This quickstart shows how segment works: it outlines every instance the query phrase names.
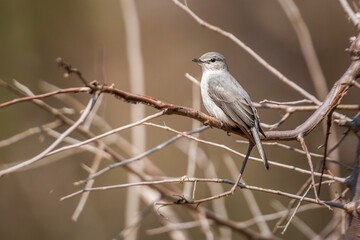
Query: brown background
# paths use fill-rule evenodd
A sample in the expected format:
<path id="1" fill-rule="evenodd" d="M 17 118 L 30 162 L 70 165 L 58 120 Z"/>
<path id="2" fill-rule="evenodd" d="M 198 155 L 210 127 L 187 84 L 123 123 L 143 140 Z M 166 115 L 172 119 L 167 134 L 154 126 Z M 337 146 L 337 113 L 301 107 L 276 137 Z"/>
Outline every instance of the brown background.
<path id="1" fill-rule="evenodd" d="M 114 84 L 118 89 L 129 90 L 128 69 L 122 12 L 117 1 L 80 0 L 76 1 L 33 1 L 0 1 L 0 78 L 10 83 L 13 78 L 28 86 L 36 93 L 42 93 L 38 82 L 46 81 L 61 87 L 81 86 L 74 76 L 64 80 L 62 70 L 56 66 L 55 59 L 60 56 L 81 70 L 87 79 Z M 208 51 L 218 51 L 226 57 L 232 73 L 249 93 L 254 101 L 269 99 L 277 101 L 289 101 L 303 99 L 296 92 L 283 84 L 231 41 L 202 27 L 169 0 L 136 1 L 141 27 L 146 89 L 146 94 L 167 102 L 188 106 L 192 105 L 191 94 L 192 84 L 183 76 L 187 72 L 199 79 L 201 75 L 200 68 L 190 60 Z M 76 155 L 37 169 L 11 174 L 0 179 L 0 239 L 110 239 L 124 228 L 125 189 L 93 193 L 77 223 L 70 220 L 79 198 L 59 202 L 59 198 L 78 189 L 72 183 L 86 177 L 86 172 L 80 167 L 80 163 L 90 164 L 94 156 L 88 153 Z M 202 18 L 234 34 L 285 75 L 311 93 L 316 94 L 300 50 L 297 38 L 286 16 L 277 1 L 255 0 L 251 1 L 227 0 L 223 1 L 207 0 L 188 0 L 189 7 Z M 303 0 L 296 2 L 308 26 L 329 87 L 342 75 L 349 63 L 348 54 L 344 51 L 354 30 L 337 1 Z M 52 121 L 54 118 L 29 102 L 0 110 L 0 139 L 5 139 L 29 128 Z M 248 184 L 282 190 L 295 193 L 306 178 L 302 175 L 274 167 L 268 173 L 260 163 L 250 162 L 247 167 L 245 178 Z M 27 159 L 37 154 L 54 140 L 47 136 L 43 141 L 37 136 L 0 150 L 0 163 L 4 164 Z M 187 157 L 174 144 L 165 150 L 151 155 L 151 160 L 169 176 L 179 177 L 186 173 Z M 99 112 L 114 128 L 129 123 L 129 105 L 107 95 Z M 225 201 L 230 218 L 239 221 L 252 217 L 240 191 Z M 274 147 L 265 147 L 269 158 L 306 168 L 307 162 L 304 156 Z M 325 225 L 332 215 L 326 208 L 298 214 L 318 233 Z M 203 139 L 212 140 L 245 152 L 246 146 L 235 142 L 236 136 L 227 137 L 225 133 L 218 130 L 211 130 L 201 135 Z M 221 178 L 231 178 L 226 168 L 222 166 L 221 158 L 226 152 L 200 144 L 204 148 L 215 165 Z M 99 178 L 96 186 L 125 183 L 127 179 L 125 170 L 117 169 Z M 184 131 L 191 129 L 191 120 L 175 116 L 167 116 L 155 121 Z M 167 235 L 149 237 L 143 230 L 160 226 L 154 212 L 145 218 L 141 228 L 140 239 L 166 239 Z M 174 134 L 147 127 L 148 148 L 155 146 Z M 254 192 L 264 213 L 274 212 L 269 203 L 276 198 L 285 204 L 289 199 L 267 194 Z M 354 137 L 350 136 L 341 147 L 341 161 L 351 164 L 354 156 Z M 316 148 L 323 143 L 323 131 L 319 126 L 306 139 L 311 152 L 322 152 Z M 274 124 L 281 116 L 282 111 L 260 110 L 261 121 Z M 281 129 L 290 129 L 303 121 L 310 113 L 293 115 Z M 293 239 L 302 235 L 291 225 L 284 238 Z M 14 95 L 0 88 L 0 103 L 12 99 Z M 344 103 L 357 103 L 356 89 L 344 98 Z M 196 240 L 204 237 L 199 229 L 194 229 L 189 232 Z M 62 107 L 63 103 L 52 97 L 46 101 L 56 107 Z M 85 104 L 89 95 L 73 95 Z M 197 196 L 208 196 L 209 192 L 204 186 Z M 320 197 L 327 198 L 329 194 L 325 189 Z M 154 113 L 153 109 L 147 107 L 147 113 Z M 129 130 L 121 134 L 129 138 Z M 104 160 L 102 167 L 110 163 Z M 201 177 L 202 173 L 198 171 L 196 176 Z M 355 113 L 347 112 L 350 117 Z M 235 234 L 233 238 L 241 238 Z"/>

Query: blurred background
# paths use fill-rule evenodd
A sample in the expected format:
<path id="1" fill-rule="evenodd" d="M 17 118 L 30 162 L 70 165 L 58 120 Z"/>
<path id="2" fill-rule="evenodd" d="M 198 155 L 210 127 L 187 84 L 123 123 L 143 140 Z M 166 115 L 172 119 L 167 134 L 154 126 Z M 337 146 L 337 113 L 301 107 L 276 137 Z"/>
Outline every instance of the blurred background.
<path id="1" fill-rule="evenodd" d="M 64 79 L 62 71 L 54 60 L 59 56 L 79 69 L 88 81 L 97 80 L 101 83 L 114 84 L 119 89 L 130 91 L 129 73 L 123 12 L 118 0 L 98 1 L 91 0 L 63 1 L 49 1 L 1 0 L 0 5 L 0 79 L 12 84 L 13 78 L 27 86 L 36 94 L 46 91 L 43 82 L 47 82 L 62 88 L 81 86 L 81 82 L 74 76 Z M 216 33 L 203 28 L 170 0 L 137 0 L 136 7 L 140 23 L 141 45 L 144 66 L 145 94 L 166 102 L 186 106 L 193 106 L 193 85 L 184 75 L 188 72 L 200 81 L 201 69 L 190 60 L 209 51 L 221 52 L 226 58 L 231 72 L 256 102 L 266 99 L 277 101 L 292 101 L 304 98 L 277 79 L 234 43 Z M 60 198 L 81 188 L 72 184 L 87 177 L 87 172 L 81 167 L 82 163 L 90 165 L 94 154 L 82 153 L 61 158 L 57 161 L 40 167 L 7 175 L 0 179 L 0 239 L 111 239 L 125 227 L 124 220 L 127 189 L 91 193 L 84 210 L 77 222 L 72 221 L 71 217 L 80 197 L 60 202 Z M 287 17 L 277 1 L 259 0 L 187 0 L 188 6 L 203 19 L 235 35 L 286 76 L 311 93 L 316 94 L 294 31 Z M 338 80 L 351 62 L 345 49 L 349 46 L 349 38 L 355 34 L 355 29 L 348 20 L 338 1 L 317 0 L 295 1 L 308 27 L 329 88 Z M 53 121 L 55 118 L 32 103 L 27 102 L 0 109 L 0 141 L 28 129 Z M 248 184 L 295 193 L 308 176 L 273 167 L 267 172 L 261 163 L 249 161 L 244 178 Z M 30 137 L 10 146 L 0 149 L 0 168 L 37 155 L 55 140 L 43 134 Z M 150 156 L 151 161 L 170 177 L 180 177 L 186 174 L 188 157 L 178 146 L 188 146 L 188 140 L 182 140 Z M 130 123 L 130 105 L 111 96 L 105 96 L 98 113 L 114 128 Z M 242 193 L 239 191 L 225 200 L 230 220 L 241 221 L 249 219 L 251 215 Z M 308 169 L 306 157 L 280 148 L 264 146 L 269 159 Z M 298 214 L 317 233 L 324 228 L 333 214 L 326 209 L 322 208 Z M 234 142 L 240 138 L 212 128 L 201 134 L 200 138 L 225 144 L 244 153 L 247 145 Z M 216 167 L 219 178 L 233 179 L 223 162 L 223 157 L 227 152 L 205 145 L 199 145 Z M 138 239 L 168 239 L 166 234 L 150 236 L 145 230 L 161 226 L 154 211 L 145 217 L 140 226 Z M 122 169 L 116 169 L 98 178 L 94 186 L 128 183 L 127 172 Z M 156 146 L 175 134 L 146 126 L 146 149 Z M 290 199 L 264 193 L 253 192 L 264 214 L 275 212 L 270 202 L 277 200 L 286 205 Z M 174 115 L 162 117 L 154 121 L 184 131 L 192 129 L 192 120 Z M 340 147 L 340 161 L 352 165 L 355 154 L 355 137 L 350 135 Z M 317 148 L 324 142 L 324 131 L 318 126 L 306 139 L 309 149 L 314 152 L 323 153 Z M 271 124 L 277 122 L 285 112 L 278 110 L 260 110 L 259 114 L 262 122 Z M 311 113 L 295 113 L 280 129 L 292 129 L 306 119 Z M 52 96 L 45 101 L 56 108 L 73 107 Z M 291 225 L 283 237 L 288 240 L 304 235 Z M 4 88 L 0 88 L 0 103 L 17 97 Z M 356 92 L 352 88 L 342 103 L 358 103 Z M 205 239 L 204 235 L 198 227 L 187 231 L 193 239 Z M 211 194 L 205 185 L 199 184 L 196 198 L 205 197 Z M 71 95 L 85 105 L 90 97 L 86 94 Z M 190 216 L 180 212 L 182 207 L 176 206 L 173 210 L 182 214 L 183 222 L 191 220 Z M 321 198 L 328 199 L 330 194 L 324 186 Z M 120 134 L 129 140 L 132 133 L 128 130 Z M 150 107 L 145 107 L 147 115 L 157 112 Z M 239 168 L 242 160 L 231 154 Z M 114 148 L 125 157 L 131 157 L 119 148 Z M 332 131 L 340 134 L 344 130 L 337 127 Z M 100 169 L 112 162 L 103 160 Z M 344 111 L 350 118 L 357 112 Z M 195 177 L 203 177 L 202 171 L 196 171 Z M 75 119 L 79 116 L 78 111 L 69 118 Z M 233 239 L 241 239 L 240 235 L 233 233 Z M 350 172 L 342 171 L 340 176 L 347 176 Z M 301 147 L 295 142 L 289 142 L 291 146 Z M 94 128 L 94 132 L 99 134 L 101 130 Z M 203 205 L 211 209 L 211 204 L 207 203 Z M 82 136 L 74 134 L 79 139 L 85 140 Z M 252 156 L 258 156 L 257 151 L 253 151 Z M 273 227 L 276 221 L 268 223 Z"/>

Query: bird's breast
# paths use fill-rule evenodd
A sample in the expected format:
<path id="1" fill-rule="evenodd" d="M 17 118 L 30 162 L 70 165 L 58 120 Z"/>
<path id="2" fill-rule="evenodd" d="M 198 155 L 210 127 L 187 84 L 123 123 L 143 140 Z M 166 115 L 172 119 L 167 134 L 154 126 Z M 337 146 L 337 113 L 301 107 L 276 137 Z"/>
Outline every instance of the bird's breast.
<path id="1" fill-rule="evenodd" d="M 206 74 L 203 74 L 201 82 L 201 92 L 203 103 L 210 116 L 214 117 L 218 120 L 224 124 L 232 126 L 236 126 L 236 124 L 226 115 L 222 109 L 215 104 L 213 100 L 209 95 L 209 82 L 210 76 Z"/>

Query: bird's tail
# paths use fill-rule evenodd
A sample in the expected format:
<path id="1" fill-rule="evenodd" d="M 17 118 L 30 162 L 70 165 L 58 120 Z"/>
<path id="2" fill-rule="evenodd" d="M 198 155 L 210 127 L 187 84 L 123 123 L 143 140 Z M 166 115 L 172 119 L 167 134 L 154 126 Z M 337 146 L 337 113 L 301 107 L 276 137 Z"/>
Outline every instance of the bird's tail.
<path id="1" fill-rule="evenodd" d="M 259 133 L 256 127 L 257 126 L 253 126 L 252 128 L 251 126 L 251 131 L 257 147 L 261 157 L 263 159 L 265 167 L 268 171 L 269 167 L 267 157 L 266 157 L 264 149 L 260 139 Z"/>

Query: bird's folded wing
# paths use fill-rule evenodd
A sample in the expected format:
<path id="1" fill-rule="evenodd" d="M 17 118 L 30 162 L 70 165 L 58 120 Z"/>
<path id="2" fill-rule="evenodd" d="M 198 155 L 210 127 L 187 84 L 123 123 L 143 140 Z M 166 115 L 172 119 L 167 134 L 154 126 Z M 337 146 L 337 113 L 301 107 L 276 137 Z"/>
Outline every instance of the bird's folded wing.
<path id="1" fill-rule="evenodd" d="M 248 131 L 255 123 L 257 117 L 251 104 L 252 104 L 247 94 L 240 85 L 236 85 L 232 83 L 226 82 L 226 87 L 224 86 L 225 82 L 220 79 L 213 78 L 209 81 L 208 92 L 209 95 L 217 106 L 223 110 L 225 114 L 237 124 L 242 127 L 244 127 Z"/>

